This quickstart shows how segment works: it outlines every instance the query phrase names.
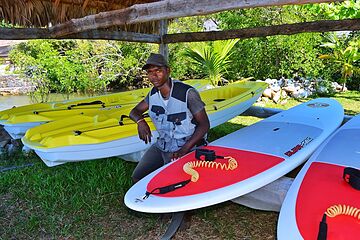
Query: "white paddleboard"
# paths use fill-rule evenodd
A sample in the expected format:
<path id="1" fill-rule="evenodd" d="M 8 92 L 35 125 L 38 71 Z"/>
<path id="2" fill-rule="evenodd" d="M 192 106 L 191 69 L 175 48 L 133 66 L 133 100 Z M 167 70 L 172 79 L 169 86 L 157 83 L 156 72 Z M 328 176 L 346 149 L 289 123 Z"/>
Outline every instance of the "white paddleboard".
<path id="1" fill-rule="evenodd" d="M 203 163 L 195 163 L 204 161 L 195 159 L 195 153 L 190 153 L 182 158 L 158 169 L 141 180 L 128 191 L 125 196 L 125 204 L 130 208 L 137 211 L 153 213 L 173 212 L 182 211 L 204 207 L 226 201 L 256 190 L 277 179 L 295 168 L 305 161 L 326 138 L 340 126 L 344 115 L 342 106 L 335 100 L 326 98 L 319 98 L 297 106 L 232 133 L 213 142 L 206 147 L 209 150 L 214 150 L 216 155 L 230 158 L 215 160 L 216 165 L 208 166 Z M 195 182 L 191 181 L 182 187 L 175 186 L 176 190 L 163 194 L 158 194 L 158 188 L 189 180 L 191 176 L 183 171 L 183 165 L 189 162 L 196 164 L 203 164 L 203 166 L 193 167 L 199 174 L 199 180 Z M 154 192 L 146 197 L 145 192 Z M 234 168 L 233 158 L 237 161 Z"/>
<path id="2" fill-rule="evenodd" d="M 326 220 L 327 224 L 327 239 L 360 239 L 360 190 L 355 189 L 343 179 L 343 174 L 345 167 L 351 167 L 356 169 L 360 169 L 360 114 L 350 120 L 346 123 L 321 145 L 304 166 L 295 179 L 286 196 L 281 209 L 279 218 L 277 231 L 279 240 L 317 239 L 320 228 L 320 223 L 325 213 L 329 210 Z M 336 211 L 339 215 L 331 217 Z M 346 209 L 351 211 L 346 214 Z M 348 207 L 353 207 L 352 211 Z M 343 212 L 344 208 L 346 205 L 345 212 Z"/>

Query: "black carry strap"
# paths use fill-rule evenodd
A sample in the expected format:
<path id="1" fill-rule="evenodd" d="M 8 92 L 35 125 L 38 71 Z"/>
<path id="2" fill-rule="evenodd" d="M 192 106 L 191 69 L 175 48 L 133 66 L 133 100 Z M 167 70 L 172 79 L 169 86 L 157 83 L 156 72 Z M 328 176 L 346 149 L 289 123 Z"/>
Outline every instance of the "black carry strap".
<path id="1" fill-rule="evenodd" d="M 161 187 L 156 188 L 151 191 L 150 192 L 146 191 L 144 199 L 148 198 L 151 194 L 165 194 L 169 192 L 171 192 L 179 188 L 181 188 L 187 185 L 191 180 L 192 179 L 188 179 L 188 180 L 183 181 L 172 184 L 167 186 Z"/>
<path id="2" fill-rule="evenodd" d="M 103 108 L 105 107 L 105 103 L 99 100 L 95 100 L 97 101 L 87 102 L 75 104 L 73 104 L 67 107 L 68 110 L 69 108 L 69 110 L 73 108 L 74 107 L 80 106 L 95 105 L 100 105 L 100 103 Z"/>
<path id="3" fill-rule="evenodd" d="M 50 112 L 62 111 L 67 110 L 71 110 L 75 107 L 79 106 L 96 105 L 100 105 L 100 103 L 102 108 L 106 107 L 105 106 L 105 103 L 99 100 L 97 100 L 97 101 L 81 103 L 70 105 L 65 109 L 61 108 L 57 109 L 41 110 L 37 111 L 33 111 L 33 114 L 37 115 L 41 113 Z"/>
<path id="4" fill-rule="evenodd" d="M 78 136 L 82 134 L 83 133 L 90 132 L 98 130 L 110 128 L 116 127 L 119 125 L 112 125 L 110 126 L 109 126 L 97 128 L 92 129 L 83 131 L 79 130 L 74 130 L 73 132 L 75 136 Z"/>
<path id="5" fill-rule="evenodd" d="M 359 190 L 360 190 L 360 170 L 351 167 L 347 167 L 344 169 L 343 178 L 344 180 L 351 185 L 354 189 Z"/>
<path id="6" fill-rule="evenodd" d="M 127 115 L 122 115 L 120 116 L 119 125 L 121 126 L 125 125 L 124 124 L 123 120 L 126 118 L 130 118 L 129 119 L 131 118 Z M 148 113 L 146 113 L 142 115 L 142 118 L 146 118 L 149 117 Z"/>
<path id="7" fill-rule="evenodd" d="M 317 240 L 326 240 L 327 238 L 327 229 L 328 229 L 326 221 L 326 214 L 323 214 L 322 220 L 319 225 L 319 231 L 318 233 Z"/>
<path id="8" fill-rule="evenodd" d="M 124 118 L 130 118 L 130 117 L 126 115 L 122 115 L 120 116 L 119 125 L 122 126 L 125 124 L 123 122 Z"/>

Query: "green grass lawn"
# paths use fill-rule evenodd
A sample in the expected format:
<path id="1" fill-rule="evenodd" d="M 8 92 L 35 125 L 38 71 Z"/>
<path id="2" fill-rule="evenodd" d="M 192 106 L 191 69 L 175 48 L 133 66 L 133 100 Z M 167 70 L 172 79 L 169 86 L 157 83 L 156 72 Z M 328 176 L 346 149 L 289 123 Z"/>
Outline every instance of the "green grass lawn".
<path id="1" fill-rule="evenodd" d="M 124 193 L 132 186 L 130 176 L 136 164 L 116 158 L 103 159 L 91 161 L 67 164 L 49 168 L 34 154 L 26 155 L 19 152 L 9 155 L 0 155 L 0 167 L 5 167 L 33 162 L 35 166 L 0 173 L 0 239 L 156 239 L 164 233 L 167 224 L 159 220 L 158 215 L 138 213 L 127 208 L 123 202 Z M 253 210 L 230 202 L 220 204 L 194 211 L 192 224 L 190 228 L 178 233 L 175 239 L 275 239 L 276 229 L 277 213 Z M 209 131 L 209 140 L 212 141 L 231 132 L 261 120 L 254 117 L 239 116 Z M 354 115 L 360 113 L 360 93 L 351 91 L 333 96 L 344 106 L 345 114 Z M 297 100 L 291 99 L 284 105 L 278 105 L 270 103 L 261 106 L 275 108 L 287 109 L 307 100 Z"/>

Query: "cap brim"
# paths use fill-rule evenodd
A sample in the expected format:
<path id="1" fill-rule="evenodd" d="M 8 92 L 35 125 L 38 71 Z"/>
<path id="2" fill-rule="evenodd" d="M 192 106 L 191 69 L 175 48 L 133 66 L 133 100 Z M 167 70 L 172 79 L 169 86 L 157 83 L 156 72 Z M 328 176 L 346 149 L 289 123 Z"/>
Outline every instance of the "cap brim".
<path id="1" fill-rule="evenodd" d="M 156 63 L 149 63 L 145 64 L 142 68 L 142 70 L 146 70 L 147 69 L 151 66 L 164 67 L 169 67 L 167 65 Z"/>

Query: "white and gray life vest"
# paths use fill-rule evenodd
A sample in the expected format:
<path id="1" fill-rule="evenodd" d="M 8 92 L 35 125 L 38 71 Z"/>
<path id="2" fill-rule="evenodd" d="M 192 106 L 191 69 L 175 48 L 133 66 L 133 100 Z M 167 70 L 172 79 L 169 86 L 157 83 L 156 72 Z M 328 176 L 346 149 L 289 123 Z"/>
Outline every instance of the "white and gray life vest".
<path id="1" fill-rule="evenodd" d="M 159 91 L 154 87 L 149 94 L 149 115 L 159 134 L 156 145 L 164 152 L 174 152 L 180 149 L 192 135 L 194 133 L 196 125 L 193 121 L 193 116 L 187 106 L 187 100 L 188 92 L 192 87 L 176 80 L 172 80 L 172 86 L 167 104 L 166 104 Z"/>

